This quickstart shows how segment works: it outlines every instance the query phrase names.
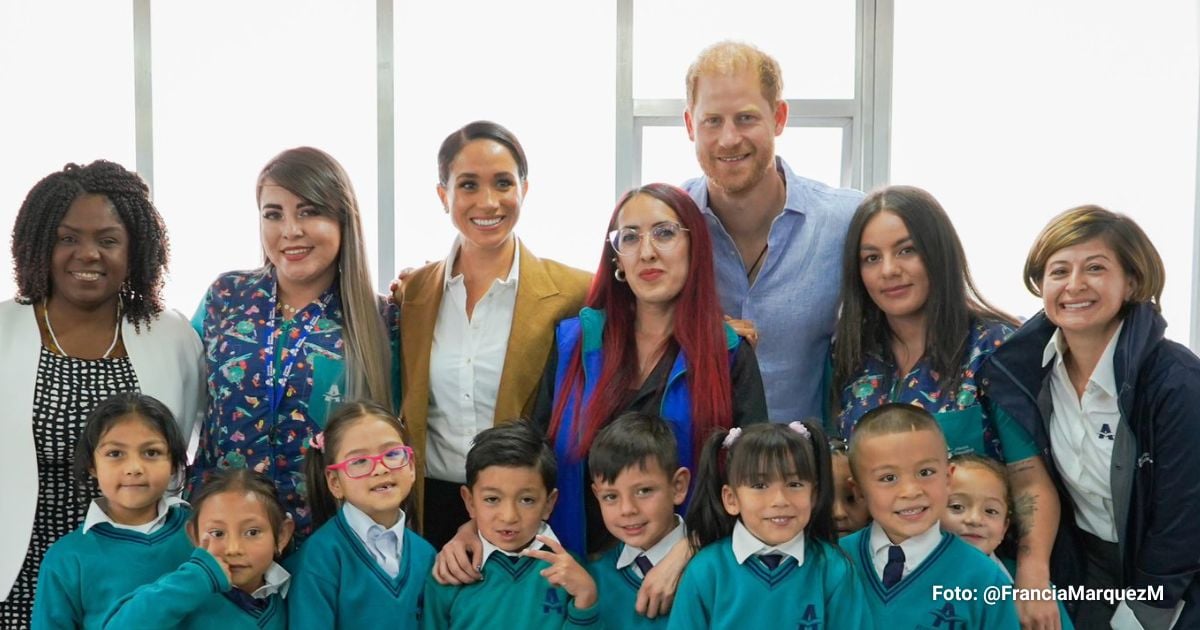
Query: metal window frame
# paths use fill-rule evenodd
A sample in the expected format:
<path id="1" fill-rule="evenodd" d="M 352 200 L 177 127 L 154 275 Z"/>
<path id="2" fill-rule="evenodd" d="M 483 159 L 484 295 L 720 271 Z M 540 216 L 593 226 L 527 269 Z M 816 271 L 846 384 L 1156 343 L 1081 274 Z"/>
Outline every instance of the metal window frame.
<path id="1" fill-rule="evenodd" d="M 893 0 L 856 0 L 855 97 L 851 99 L 787 99 L 789 111 L 788 127 L 840 128 L 842 132 L 841 186 L 867 189 L 886 183 L 888 177 L 892 66 Z M 685 99 L 638 99 L 633 97 L 633 0 L 617 0 L 616 87 L 616 162 L 614 192 L 616 196 L 641 183 L 642 138 L 645 127 L 683 127 L 682 113 L 686 106 Z"/>

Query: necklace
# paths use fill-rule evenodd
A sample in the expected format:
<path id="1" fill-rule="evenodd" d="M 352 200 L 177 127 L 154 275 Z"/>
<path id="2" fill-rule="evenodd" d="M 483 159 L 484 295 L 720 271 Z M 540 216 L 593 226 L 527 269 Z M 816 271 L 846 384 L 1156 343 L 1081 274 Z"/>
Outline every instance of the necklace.
<path id="1" fill-rule="evenodd" d="M 44 319 L 49 335 L 56 348 L 65 356 L 71 356 L 61 345 L 56 336 L 50 321 L 48 310 L 48 298 L 44 298 L 43 303 L 43 309 Z M 118 342 L 120 335 L 120 326 L 121 322 L 120 303 L 118 303 L 117 314 L 117 321 L 114 332 L 113 340 L 100 359 L 108 359 L 115 348 Z"/>
<path id="2" fill-rule="evenodd" d="M 756 270 L 766 254 L 769 244 L 769 243 L 764 245 L 762 249 L 747 271 L 747 279 L 752 278 Z"/>

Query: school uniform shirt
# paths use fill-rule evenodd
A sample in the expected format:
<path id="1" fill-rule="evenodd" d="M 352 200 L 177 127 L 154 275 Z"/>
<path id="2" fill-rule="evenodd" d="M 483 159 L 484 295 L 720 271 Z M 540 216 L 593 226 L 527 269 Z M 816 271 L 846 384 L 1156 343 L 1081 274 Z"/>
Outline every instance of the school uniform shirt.
<path id="1" fill-rule="evenodd" d="M 439 584 L 430 574 L 425 585 L 425 609 L 421 627 L 427 630 L 440 630 L 459 628 L 516 628 L 536 630 L 594 628 L 598 626 L 603 601 L 599 600 L 586 610 L 576 609 L 573 597 L 560 587 L 551 586 L 539 573 L 551 565 L 541 560 L 500 549 L 481 535 L 483 545 L 482 566 L 483 579 L 475 583 L 457 586 Z M 548 524 L 543 523 L 537 535 L 545 536 L 557 541 L 557 537 Z M 535 539 L 530 545 L 540 545 Z"/>
<path id="2" fill-rule="evenodd" d="M 496 404 L 517 300 L 520 266 L 519 247 L 514 247 L 514 254 L 508 277 L 496 279 L 485 294 L 476 304 L 470 317 L 466 313 L 467 293 L 463 274 L 452 275 L 453 264 L 461 247 L 461 237 L 456 240 L 444 264 L 443 293 L 435 324 L 429 363 L 430 394 L 427 420 L 426 477 L 465 484 L 466 455 L 478 433 L 493 426 Z"/>
<path id="3" fill-rule="evenodd" d="M 249 595 L 233 587 L 214 557 L 203 548 L 195 548 L 189 558 L 174 571 L 126 595 L 108 611 L 105 621 L 105 628 L 140 629 L 174 628 L 180 630 L 286 630 L 289 626 L 284 598 L 288 595 L 290 573 L 274 562 L 264 574 L 264 585 Z"/>
<path id="4" fill-rule="evenodd" d="M 80 530 L 85 534 L 93 527 L 101 523 L 106 523 L 117 529 L 123 529 L 144 534 L 152 534 L 164 525 L 169 515 L 169 507 L 179 505 L 190 509 L 189 505 L 179 497 L 173 496 L 164 496 L 158 503 L 156 507 L 156 518 L 144 524 L 134 525 L 119 524 L 112 520 L 107 511 L 108 500 L 103 497 L 93 500 L 90 505 Z"/>
<path id="5" fill-rule="evenodd" d="M 423 592 L 427 576 L 431 573 L 436 553 L 432 546 L 412 530 L 404 528 L 406 517 L 402 517 L 395 527 L 385 530 L 347 502 L 336 516 L 316 531 L 301 550 L 287 601 L 292 628 L 322 630 L 329 628 L 384 628 L 414 629 L 419 627 L 424 608 Z M 380 560 L 381 555 L 388 556 L 388 549 L 373 549 L 370 534 L 364 537 L 360 517 L 371 522 L 380 534 L 374 541 L 394 534 L 399 537 L 395 550 L 396 573 L 386 570 Z"/>
<path id="6" fill-rule="evenodd" d="M 1011 584 L 1003 569 L 981 552 L 955 536 L 934 527 L 916 538 L 922 539 L 906 548 L 905 572 L 900 581 L 890 587 L 882 586 L 882 566 L 878 565 L 876 554 L 877 541 L 875 525 L 871 526 L 840 539 L 839 545 L 850 557 L 855 572 L 863 584 L 867 606 L 861 606 L 873 619 L 886 620 L 886 627 L 892 630 L 923 630 L 929 628 L 954 628 L 1019 630 L 1020 626 L 1014 601 L 1002 600 L 988 605 L 984 600 L 985 589 L 990 586 L 1002 586 Z M 932 596 L 936 587 L 947 590 L 959 587 L 973 591 L 977 596 L 971 601 Z M 931 550 L 927 549 L 931 532 L 936 532 L 939 537 Z M 909 551 L 921 557 L 919 562 L 909 563 Z"/>
<path id="7" fill-rule="evenodd" d="M 600 615 L 601 625 L 606 628 L 665 628 L 670 615 L 658 615 L 652 620 L 636 612 L 637 593 L 641 586 L 644 576 L 636 561 L 639 556 L 645 556 L 652 566 L 657 565 L 677 543 L 686 537 L 686 526 L 679 516 L 675 515 L 676 527 L 647 550 L 621 543 L 617 544 L 587 566 L 595 581 L 599 592 L 605 603 Z"/>
<path id="8" fill-rule="evenodd" d="M 686 567 L 677 591 L 667 627 L 672 630 L 720 628 L 797 628 L 808 630 L 827 628 L 871 629 L 875 626 L 867 608 L 863 604 L 863 589 L 847 557 L 832 544 L 814 540 L 806 542 L 803 534 L 782 545 L 770 547 L 755 538 L 738 522 L 733 536 L 719 540 L 701 549 Z M 767 550 L 786 556 L 774 567 L 762 559 Z"/>
<path id="9" fill-rule="evenodd" d="M 390 529 L 380 525 L 351 503 L 345 502 L 341 510 L 348 524 L 382 570 L 394 579 L 399 572 L 399 559 L 403 552 L 403 543 L 406 519 L 405 513 L 401 509 L 398 521 Z"/>
<path id="10" fill-rule="evenodd" d="M 311 513 L 303 497 L 303 465 L 307 440 L 324 429 L 327 416 L 346 396 L 344 316 L 338 280 L 290 319 L 278 316 L 276 301 L 277 286 L 274 268 L 223 273 L 209 289 L 191 322 L 203 341 L 208 373 L 208 405 L 188 488 L 188 497 L 200 491 L 206 476 L 219 468 L 249 468 L 266 476 L 275 485 L 278 498 L 296 524 L 296 542 L 302 542 L 311 532 Z M 380 312 L 392 343 L 393 396 L 399 393 L 397 309 L 380 301 Z"/>
<path id="11" fill-rule="evenodd" d="M 902 578 L 921 565 L 940 543 L 942 538 L 940 523 L 936 523 L 925 532 L 907 539 L 899 545 L 904 552 L 905 558 Z M 884 571 L 888 560 L 889 549 L 893 544 L 878 522 L 874 522 L 869 526 L 871 557 L 878 577 L 882 580 Z"/>
<path id="12" fill-rule="evenodd" d="M 50 547 L 41 565 L 33 609 L 32 626 L 36 628 L 101 628 L 109 608 L 124 596 L 174 570 L 191 554 L 193 547 L 186 533 L 186 523 L 191 514 L 188 506 L 177 499 L 171 502 L 160 500 L 158 517 L 143 526 L 122 526 L 112 522 L 95 501 L 91 504 L 86 522 Z"/>
<path id="13" fill-rule="evenodd" d="M 1061 332 L 1057 330 L 1045 347 L 1042 366 L 1052 365 L 1050 372 L 1050 391 L 1053 403 L 1049 424 L 1051 454 L 1074 503 L 1076 522 L 1081 529 L 1109 542 L 1117 542 L 1110 474 L 1116 433 L 1121 420 L 1113 358 L 1123 321 L 1114 333 L 1090 376 L 1082 398 L 1078 396 L 1067 372 L 1064 357 L 1067 348 Z"/>

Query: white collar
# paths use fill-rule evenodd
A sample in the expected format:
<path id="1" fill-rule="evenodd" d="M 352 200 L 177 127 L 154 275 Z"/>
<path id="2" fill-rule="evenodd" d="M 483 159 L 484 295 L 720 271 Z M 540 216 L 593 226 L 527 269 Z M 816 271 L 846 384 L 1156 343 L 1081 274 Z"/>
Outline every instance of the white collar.
<path id="1" fill-rule="evenodd" d="M 911 537 L 899 544 L 905 555 L 905 564 L 906 570 L 914 569 L 919 566 L 941 541 L 942 534 L 939 522 L 935 522 L 929 529 L 922 533 Z M 869 540 L 873 558 L 894 544 L 880 525 L 878 521 L 874 521 L 871 526 L 870 536 Z"/>
<path id="2" fill-rule="evenodd" d="M 258 599 L 265 599 L 276 593 L 282 597 L 286 597 L 290 584 L 290 573 L 277 563 L 273 562 L 264 575 L 264 585 L 254 591 L 251 596 Z"/>
<path id="3" fill-rule="evenodd" d="M 795 538 L 776 546 L 771 546 L 764 543 L 752 534 L 739 518 L 735 524 L 732 536 L 732 548 L 737 563 L 742 564 L 752 555 L 765 555 L 773 553 L 780 553 L 794 558 L 799 565 L 803 565 L 804 559 L 805 536 L 803 529 Z"/>
<path id="4" fill-rule="evenodd" d="M 1115 348 L 1123 328 L 1123 320 L 1112 335 L 1090 376 L 1088 381 L 1093 382 L 1110 396 L 1115 397 L 1117 393 L 1117 388 L 1115 380 L 1115 369 L 1113 361 L 1115 353 Z M 1047 366 L 1051 361 L 1056 359 L 1056 366 L 1063 363 L 1063 358 L 1068 348 L 1062 334 L 1061 328 L 1056 330 L 1043 351 L 1042 367 Z"/>
<path id="5" fill-rule="evenodd" d="M 106 510 L 108 501 L 103 497 L 97 498 L 91 502 L 82 527 L 82 533 L 86 534 L 91 528 L 100 523 L 107 523 L 116 528 L 135 531 L 145 534 L 149 534 L 159 529 L 168 517 L 170 507 L 178 504 L 187 505 L 187 503 L 177 496 L 167 495 L 159 500 L 156 510 L 157 516 L 148 523 L 137 525 L 126 525 L 117 523 L 111 519 Z"/>
<path id="6" fill-rule="evenodd" d="M 616 569 L 620 570 L 634 563 L 637 557 L 644 554 L 651 563 L 655 565 L 662 561 L 675 544 L 686 536 L 686 525 L 678 514 L 674 515 L 676 526 L 648 550 L 625 544 L 616 562 Z"/>
<path id="7" fill-rule="evenodd" d="M 480 561 L 479 566 L 483 566 L 493 552 L 498 552 L 511 557 L 517 557 L 521 555 L 521 551 L 538 543 L 536 539 L 530 541 L 527 546 L 514 552 L 503 550 L 489 542 L 480 532 L 479 536 L 483 549 L 483 553 Z M 547 522 L 542 523 L 535 535 L 538 536 L 543 536 L 558 542 L 559 540 Z"/>
<path id="8" fill-rule="evenodd" d="M 449 254 L 444 262 L 443 279 L 443 291 L 447 290 L 453 283 L 463 283 L 463 274 L 452 276 L 453 265 L 461 248 L 461 235 L 455 238 Z M 516 283 L 519 276 L 520 258 L 520 242 L 514 234 L 514 248 L 513 259 L 508 276 L 504 279 L 495 281 L 503 285 L 512 285 Z"/>
<path id="9" fill-rule="evenodd" d="M 372 539 L 371 534 L 372 530 L 379 530 L 385 533 L 390 532 L 395 534 L 398 542 L 402 541 L 406 522 L 406 516 L 403 510 L 399 510 L 399 520 L 391 527 L 385 527 L 379 524 L 361 510 L 349 502 L 344 502 L 342 507 L 343 515 L 353 531 L 364 543 L 368 543 Z"/>

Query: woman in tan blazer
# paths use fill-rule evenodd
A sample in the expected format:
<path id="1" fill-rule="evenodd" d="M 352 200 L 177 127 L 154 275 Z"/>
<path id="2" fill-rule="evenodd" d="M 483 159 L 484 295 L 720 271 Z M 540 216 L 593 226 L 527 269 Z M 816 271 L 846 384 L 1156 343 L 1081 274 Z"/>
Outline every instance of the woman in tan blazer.
<path id="1" fill-rule="evenodd" d="M 495 123 L 477 120 L 447 136 L 438 153 L 438 196 L 459 233 L 446 259 L 418 269 L 405 279 L 401 304 L 401 345 L 403 356 L 403 415 L 418 462 L 417 506 L 425 537 L 439 549 L 469 517 L 458 492 L 465 479 L 465 457 L 475 433 L 494 424 L 514 419 L 529 411 L 553 340 L 555 323 L 579 311 L 591 282 L 592 274 L 534 256 L 513 234 L 527 187 L 527 162 L 520 143 L 510 131 Z"/>

